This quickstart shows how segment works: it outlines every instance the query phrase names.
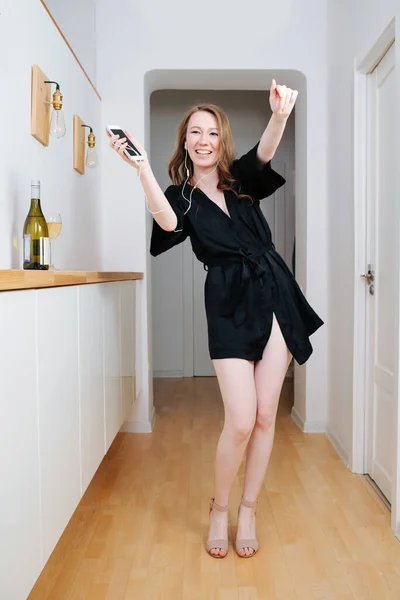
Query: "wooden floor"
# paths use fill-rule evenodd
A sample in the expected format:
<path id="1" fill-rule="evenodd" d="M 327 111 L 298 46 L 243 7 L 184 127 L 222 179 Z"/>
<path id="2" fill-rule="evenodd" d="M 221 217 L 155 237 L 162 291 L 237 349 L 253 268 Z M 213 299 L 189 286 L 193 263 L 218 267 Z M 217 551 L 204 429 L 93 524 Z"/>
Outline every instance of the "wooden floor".
<path id="1" fill-rule="evenodd" d="M 213 491 L 213 465 L 216 442 L 222 425 L 223 413 L 216 380 L 212 378 L 155 380 L 157 422 L 153 434 L 119 434 L 100 467 L 31 594 L 28 600 L 276 600 L 400 600 L 400 544 L 390 530 L 390 513 L 363 477 L 351 473 L 340 460 L 327 438 L 321 434 L 302 434 L 291 420 L 292 383 L 286 381 L 281 399 L 274 448 L 257 511 L 257 522 L 260 551 L 253 559 L 240 559 L 231 549 L 224 561 L 208 557 L 203 545 L 207 531 L 209 498 Z M 243 475 L 243 464 L 233 491 L 230 513 L 232 537 L 235 533 L 237 507 Z"/>

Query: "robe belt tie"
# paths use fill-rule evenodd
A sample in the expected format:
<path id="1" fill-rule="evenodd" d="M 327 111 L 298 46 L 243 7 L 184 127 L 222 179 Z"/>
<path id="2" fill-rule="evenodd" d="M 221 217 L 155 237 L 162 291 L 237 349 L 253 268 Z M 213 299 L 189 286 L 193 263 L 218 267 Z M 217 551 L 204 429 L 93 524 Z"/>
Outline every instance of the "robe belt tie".
<path id="1" fill-rule="evenodd" d="M 249 285 L 252 280 L 259 280 L 262 286 L 264 286 L 264 274 L 270 271 L 273 273 L 273 269 L 268 269 L 263 258 L 267 259 L 266 263 L 270 262 L 268 255 L 273 246 L 269 249 L 248 250 L 240 249 L 238 254 L 225 257 L 220 257 L 210 260 L 205 263 L 204 268 L 222 265 L 235 262 L 240 263 L 239 276 L 239 280 L 235 286 L 230 290 L 229 299 L 222 304 L 221 316 L 234 316 L 235 327 L 240 327 L 247 320 L 251 320 L 254 315 L 254 307 L 252 289 Z"/>

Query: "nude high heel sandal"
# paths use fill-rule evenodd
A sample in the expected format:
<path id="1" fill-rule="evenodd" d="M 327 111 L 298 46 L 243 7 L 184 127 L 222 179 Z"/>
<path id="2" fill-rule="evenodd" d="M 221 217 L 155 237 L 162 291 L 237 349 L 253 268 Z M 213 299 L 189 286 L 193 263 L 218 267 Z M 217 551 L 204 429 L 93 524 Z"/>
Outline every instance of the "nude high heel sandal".
<path id="1" fill-rule="evenodd" d="M 240 558 L 249 558 L 255 555 L 259 548 L 258 542 L 256 538 L 251 539 L 236 539 L 236 552 Z M 242 497 L 241 501 L 241 505 L 250 508 L 255 508 L 258 500 L 251 502 L 246 500 Z M 239 550 L 243 550 L 247 547 L 253 550 L 253 553 L 249 555 L 245 555 L 239 554 Z M 238 515 L 239 515 L 240 506 L 239 504 Z M 256 512 L 255 510 L 254 515 L 255 517 Z"/>
<path id="2" fill-rule="evenodd" d="M 227 537 L 226 539 L 215 539 L 207 541 L 206 545 L 206 549 L 209 554 L 214 558 L 225 558 L 228 552 L 229 544 Z M 209 512 L 209 516 L 213 508 L 221 512 L 228 512 L 228 505 L 222 506 L 216 503 L 214 498 L 212 498 L 210 503 Z M 223 556 L 210 553 L 212 549 L 216 549 L 219 548 L 227 553 Z"/>

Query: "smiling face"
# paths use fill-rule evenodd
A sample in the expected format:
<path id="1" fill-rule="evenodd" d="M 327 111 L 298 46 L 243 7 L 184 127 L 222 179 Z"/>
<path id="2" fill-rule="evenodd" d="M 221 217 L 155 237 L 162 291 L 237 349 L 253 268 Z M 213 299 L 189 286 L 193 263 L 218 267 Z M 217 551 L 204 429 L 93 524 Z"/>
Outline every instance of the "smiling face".
<path id="1" fill-rule="evenodd" d="M 214 115 L 206 111 L 202 110 L 194 113 L 190 118 L 187 127 L 186 138 L 186 142 L 185 146 L 192 161 L 195 167 L 202 168 L 213 167 L 218 159 L 220 140 L 220 134 L 217 121 Z"/>

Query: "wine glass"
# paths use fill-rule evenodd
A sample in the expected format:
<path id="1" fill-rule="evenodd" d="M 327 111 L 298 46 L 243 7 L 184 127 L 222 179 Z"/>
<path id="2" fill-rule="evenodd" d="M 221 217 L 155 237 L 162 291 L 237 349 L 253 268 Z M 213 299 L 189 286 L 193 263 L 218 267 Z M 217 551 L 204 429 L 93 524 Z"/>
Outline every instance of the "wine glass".
<path id="1" fill-rule="evenodd" d="M 47 223 L 49 237 L 50 243 L 50 251 L 49 270 L 59 270 L 54 267 L 53 260 L 53 242 L 59 235 L 61 231 L 62 227 L 62 219 L 60 213 L 56 213 L 48 217 L 46 221 Z"/>

